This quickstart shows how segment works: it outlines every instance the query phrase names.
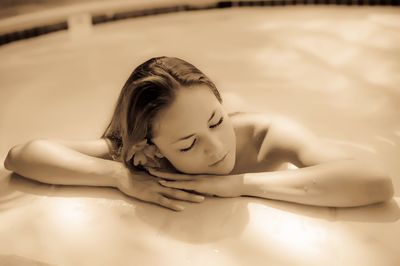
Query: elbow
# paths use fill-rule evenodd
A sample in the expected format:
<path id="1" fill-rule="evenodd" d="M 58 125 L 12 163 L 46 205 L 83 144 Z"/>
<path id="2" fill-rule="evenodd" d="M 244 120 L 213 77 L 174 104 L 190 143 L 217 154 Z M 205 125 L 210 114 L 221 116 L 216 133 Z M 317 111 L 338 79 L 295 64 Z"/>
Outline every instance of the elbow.
<path id="1" fill-rule="evenodd" d="M 5 169 L 9 170 L 10 171 L 14 171 L 13 168 L 15 167 L 13 167 L 16 156 L 16 151 L 15 147 L 14 147 L 10 149 L 5 159 L 3 164 Z"/>
<path id="2" fill-rule="evenodd" d="M 379 174 L 374 175 L 374 176 L 370 181 L 368 185 L 368 194 L 367 192 L 368 200 L 372 203 L 378 203 L 388 201 L 393 198 L 394 194 L 394 189 L 393 185 L 392 180 L 389 174 L 384 171 L 380 171 Z"/>
<path id="3" fill-rule="evenodd" d="M 359 160 L 357 166 L 358 169 L 362 169 L 361 173 L 362 181 L 363 193 L 361 193 L 365 205 L 384 202 L 389 200 L 393 198 L 394 194 L 394 189 L 390 175 L 383 165 L 375 160 L 370 159 L 366 160 Z"/>
<path id="4" fill-rule="evenodd" d="M 375 162 L 377 161 L 368 161 L 368 163 L 358 164 L 360 163 L 354 164 L 357 168 L 353 171 L 359 173 L 358 178 L 354 178 L 358 181 L 352 184 L 355 186 L 348 186 L 349 190 L 348 191 L 350 195 L 346 198 L 350 200 L 347 202 L 346 207 L 364 206 L 367 205 L 385 202 L 391 200 L 394 195 L 394 190 L 391 177 L 387 171 L 380 165 Z"/>
<path id="5" fill-rule="evenodd" d="M 377 202 L 381 202 L 388 201 L 393 198 L 394 194 L 394 188 L 392 182 L 392 181 L 389 175 L 385 175 L 387 176 L 381 176 L 379 179 L 379 180 L 376 185 L 376 191 L 375 193 L 377 198 Z"/>
<path id="6" fill-rule="evenodd" d="M 32 150 L 40 148 L 41 142 L 44 141 L 40 139 L 36 139 L 28 142 L 24 144 L 17 145 L 11 148 L 8 153 L 5 159 L 3 164 L 5 169 L 12 171 L 17 172 L 20 167 L 26 160 L 29 155 L 25 155 L 30 152 L 31 154 Z"/>

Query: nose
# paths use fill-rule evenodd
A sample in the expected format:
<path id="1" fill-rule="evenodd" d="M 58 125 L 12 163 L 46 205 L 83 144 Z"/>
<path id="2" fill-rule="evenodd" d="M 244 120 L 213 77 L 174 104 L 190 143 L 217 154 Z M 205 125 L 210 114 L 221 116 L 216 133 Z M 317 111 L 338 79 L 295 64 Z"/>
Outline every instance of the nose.
<path id="1" fill-rule="evenodd" d="M 209 136 L 204 139 L 204 144 L 205 146 L 204 151 L 206 155 L 216 159 L 217 159 L 222 155 L 220 154 L 222 151 L 223 145 L 221 141 L 215 136 Z"/>

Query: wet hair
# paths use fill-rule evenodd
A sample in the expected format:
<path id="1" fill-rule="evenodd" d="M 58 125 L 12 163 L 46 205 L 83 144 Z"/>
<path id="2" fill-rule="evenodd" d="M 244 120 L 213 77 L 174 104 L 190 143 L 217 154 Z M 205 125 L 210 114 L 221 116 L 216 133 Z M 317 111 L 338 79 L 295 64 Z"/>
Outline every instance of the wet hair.
<path id="1" fill-rule="evenodd" d="M 122 161 L 126 167 L 133 170 L 138 169 L 127 156 L 129 149 L 133 145 L 146 139 L 149 144 L 151 144 L 153 122 L 159 112 L 171 105 L 175 98 L 177 90 L 182 87 L 190 89 L 191 85 L 205 85 L 209 87 L 216 97 L 222 104 L 222 99 L 214 83 L 203 73 L 197 68 L 191 64 L 179 58 L 162 56 L 149 59 L 134 69 L 122 89 L 118 99 L 110 122 L 103 134 L 102 138 L 109 140 L 111 155 L 114 160 Z"/>

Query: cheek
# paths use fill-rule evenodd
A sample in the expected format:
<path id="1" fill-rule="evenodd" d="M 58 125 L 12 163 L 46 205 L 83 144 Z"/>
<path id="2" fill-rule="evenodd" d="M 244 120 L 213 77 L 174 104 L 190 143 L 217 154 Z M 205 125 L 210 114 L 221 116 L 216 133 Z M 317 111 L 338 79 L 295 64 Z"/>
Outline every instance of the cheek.
<path id="1" fill-rule="evenodd" d="M 182 172 L 190 174 L 191 173 L 195 174 L 201 172 L 202 164 L 201 165 L 201 160 L 202 160 L 198 153 L 194 152 L 195 153 L 172 154 L 166 155 L 166 159 L 168 159 L 171 164 L 178 170 Z"/>

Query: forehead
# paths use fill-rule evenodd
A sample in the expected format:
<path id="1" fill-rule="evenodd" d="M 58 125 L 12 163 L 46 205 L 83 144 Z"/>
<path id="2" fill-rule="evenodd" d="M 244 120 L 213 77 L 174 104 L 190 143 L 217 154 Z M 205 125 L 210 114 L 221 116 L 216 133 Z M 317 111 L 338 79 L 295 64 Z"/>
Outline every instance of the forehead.
<path id="1" fill-rule="evenodd" d="M 220 103 L 209 87 L 205 85 L 198 85 L 187 88 L 182 88 L 177 91 L 175 99 L 171 105 L 164 110 L 162 110 L 155 120 L 153 125 L 154 129 L 154 137 L 157 138 L 161 137 L 164 138 L 172 138 L 183 135 L 195 133 L 196 129 L 199 125 L 203 126 L 208 120 L 215 109 L 220 106 Z"/>

